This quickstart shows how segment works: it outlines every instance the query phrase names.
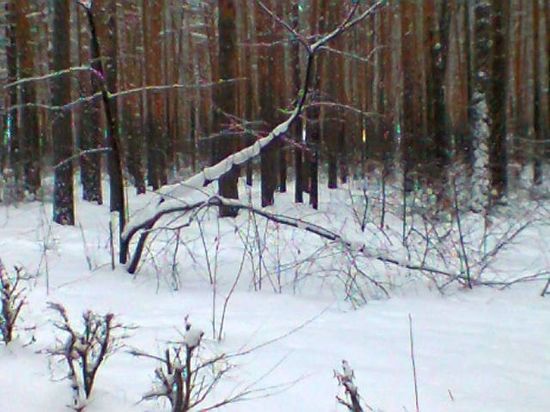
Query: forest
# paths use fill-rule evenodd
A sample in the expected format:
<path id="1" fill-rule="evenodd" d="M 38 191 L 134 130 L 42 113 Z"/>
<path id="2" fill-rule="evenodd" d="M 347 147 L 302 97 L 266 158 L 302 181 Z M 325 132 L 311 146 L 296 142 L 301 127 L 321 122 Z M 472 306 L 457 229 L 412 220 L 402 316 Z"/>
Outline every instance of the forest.
<path id="1" fill-rule="evenodd" d="M 0 410 L 12 412 L 55 410 L 68 406 L 76 411 L 162 411 L 225 410 L 308 411 L 547 411 L 550 405 L 544 391 L 550 372 L 533 353 L 546 358 L 544 346 L 550 337 L 550 99 L 550 9 L 547 0 L 0 0 L 0 278 L 0 383 L 13 371 L 12 383 L 0 385 Z M 530 369 L 533 379 L 518 389 L 511 380 Z M 36 397 L 28 397 L 23 387 L 31 378 Z"/>
<path id="2" fill-rule="evenodd" d="M 92 2 L 21 0 L 4 2 L 2 139 L 0 162 L 3 178 L 17 188 L 12 194 L 16 199 L 41 197 L 42 178 L 55 173 L 55 222 L 74 225 L 72 176 L 78 172 L 84 200 L 102 203 L 102 163 L 116 163 L 108 168 L 114 180 L 131 184 L 139 194 L 159 187 L 216 162 L 256 141 L 285 119 L 300 95 L 307 57 L 300 43 L 313 40 L 337 27 L 355 3 L 324 0 L 263 2 L 261 6 L 252 1 L 126 1 L 96 0 Z M 378 11 L 318 50 L 304 110 L 281 141 L 261 154 L 261 160 L 250 162 L 222 179 L 220 194 L 237 198 L 236 179 L 242 174 L 250 186 L 254 177 L 262 181 L 262 206 L 272 204 L 274 191 L 285 192 L 292 179 L 297 203 L 306 192 L 313 208 L 317 208 L 319 179 L 330 188 L 378 169 L 385 176 L 403 176 L 407 191 L 430 187 L 443 208 L 449 204 L 445 189 L 453 175 L 463 175 L 491 200 L 473 199 L 479 203 L 498 203 L 527 168 L 534 188 L 543 182 L 543 164 L 547 163 L 549 123 L 548 8 L 544 1 L 473 1 L 373 1 Z M 486 174 L 489 184 L 477 182 Z M 92 39 L 89 17 L 96 33 Z M 112 199 L 116 211 L 121 200 Z"/>

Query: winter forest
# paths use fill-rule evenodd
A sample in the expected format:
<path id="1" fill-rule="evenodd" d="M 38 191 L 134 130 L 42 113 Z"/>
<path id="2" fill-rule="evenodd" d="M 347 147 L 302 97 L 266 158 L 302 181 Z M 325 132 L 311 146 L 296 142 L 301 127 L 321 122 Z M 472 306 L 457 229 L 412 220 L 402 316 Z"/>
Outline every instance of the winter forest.
<path id="1" fill-rule="evenodd" d="M 78 411 L 95 412 L 211 411 L 541 412 L 550 410 L 550 141 L 550 7 L 547 0 L 0 0 L 0 326 L 0 412 Z"/>

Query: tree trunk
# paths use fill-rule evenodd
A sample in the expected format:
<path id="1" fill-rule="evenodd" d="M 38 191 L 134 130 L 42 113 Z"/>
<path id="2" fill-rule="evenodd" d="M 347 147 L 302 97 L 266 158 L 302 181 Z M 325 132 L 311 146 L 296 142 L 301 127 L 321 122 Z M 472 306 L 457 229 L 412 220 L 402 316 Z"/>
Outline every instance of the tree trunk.
<path id="1" fill-rule="evenodd" d="M 238 69 L 236 13 L 236 0 L 218 0 L 219 61 L 219 82 L 236 78 Z M 238 137 L 231 135 L 231 128 L 227 126 L 230 121 L 227 115 L 237 115 L 236 86 L 233 82 L 218 85 L 215 94 L 215 101 L 216 107 L 214 119 L 215 123 L 215 130 L 219 131 L 220 135 L 214 144 L 214 163 L 219 162 L 236 151 L 238 147 Z M 238 186 L 239 168 L 235 166 L 231 172 L 223 176 L 219 181 L 219 195 L 225 197 L 238 200 Z M 219 208 L 220 217 L 236 217 L 238 210 L 224 206 Z"/>
<path id="2" fill-rule="evenodd" d="M 435 18 L 439 14 L 438 18 L 433 19 L 431 25 L 428 29 L 432 35 L 429 36 L 430 60 L 430 66 L 429 77 L 431 80 L 431 84 L 428 103 L 433 117 L 431 118 L 432 126 L 434 154 L 434 158 L 431 162 L 435 165 L 430 174 L 437 194 L 437 198 L 440 203 L 446 198 L 447 180 L 448 167 L 450 162 L 450 153 L 451 147 L 447 127 L 447 113 L 445 99 L 445 77 L 448 59 L 449 43 L 450 19 L 450 11 L 447 2 L 441 2 L 440 11 L 436 13 Z"/>
<path id="3" fill-rule="evenodd" d="M 100 110 L 101 102 L 93 100 L 82 103 L 79 119 L 78 135 L 77 139 L 81 152 L 100 149 L 102 145 L 103 138 L 102 134 Z M 101 153 L 88 153 L 80 156 L 80 164 L 81 180 L 83 191 L 83 199 L 92 202 L 103 203 L 102 189 L 101 184 L 101 161 L 102 157 Z M 91 57 L 91 39 L 86 24 L 86 17 L 81 10 L 77 8 L 79 56 L 79 62 L 81 66 L 89 64 Z M 93 74 L 89 72 L 84 72 L 79 75 L 79 82 L 80 96 L 83 98 L 93 95 L 92 78 Z"/>
<path id="4" fill-rule="evenodd" d="M 68 109 L 57 112 L 53 119 L 53 142 L 55 170 L 54 187 L 53 219 L 57 223 L 65 225 L 74 225 L 73 172 L 72 161 L 68 160 L 72 155 L 73 149 L 71 115 Z M 57 0 L 53 6 L 53 56 L 52 71 L 56 72 L 71 68 L 70 49 L 70 0 Z M 57 106 L 63 106 L 71 101 L 71 80 L 69 76 L 65 75 L 55 77 L 52 82 L 52 105 Z"/>
<path id="5" fill-rule="evenodd" d="M 36 94 L 35 83 L 31 81 L 20 85 L 21 111 L 21 126 L 19 135 L 20 139 L 18 146 L 24 174 L 24 186 L 27 193 L 34 197 L 38 194 L 41 184 L 41 176 L 40 135 L 37 108 L 32 106 L 36 103 Z M 31 25 L 29 18 L 33 11 L 28 0 L 12 0 L 12 10 L 15 11 L 17 48 L 19 67 L 19 79 L 29 78 L 34 75 L 34 47 L 31 32 Z"/>
<path id="6" fill-rule="evenodd" d="M 122 110 L 122 129 L 126 139 L 127 152 L 126 162 L 128 170 L 133 179 L 137 194 L 143 194 L 146 190 L 143 168 L 143 134 L 142 121 L 143 92 L 129 94 L 124 97 L 121 104 Z M 143 56 L 138 52 L 142 45 L 140 31 L 142 27 L 139 8 L 133 0 L 126 0 L 124 19 L 127 25 L 127 29 L 124 34 L 125 38 L 126 56 L 123 62 L 124 84 L 125 89 L 131 90 L 143 86 Z"/>
<path id="7" fill-rule="evenodd" d="M 302 121 L 295 121 L 291 127 L 292 138 L 297 142 L 294 151 L 295 183 L 295 203 L 303 203 L 304 182 L 303 163 L 302 136 Z M 301 86 L 300 65 L 300 45 L 297 39 L 292 39 L 290 54 L 290 64 L 292 68 L 292 94 L 298 97 Z M 291 5 L 291 22 L 292 26 L 295 30 L 299 30 L 300 14 L 299 4 L 296 2 Z"/>
<path id="8" fill-rule="evenodd" d="M 165 156 L 164 144 L 166 140 L 165 117 L 165 102 L 164 93 L 146 90 L 147 100 L 146 130 L 147 142 L 147 176 L 148 184 L 156 191 L 166 179 Z M 143 17 L 145 45 L 146 86 L 160 86 L 162 82 L 162 72 L 160 67 L 161 49 L 162 7 L 162 2 L 155 0 L 144 0 L 143 7 Z"/>
<path id="9" fill-rule="evenodd" d="M 20 141 L 18 134 L 18 111 L 13 107 L 17 105 L 17 87 L 10 87 L 7 91 L 5 126 L 7 136 L 8 168 L 12 170 L 8 172 L 13 176 L 17 188 L 20 187 L 21 174 L 20 155 L 19 151 Z M 7 82 L 14 82 L 17 78 L 17 58 L 16 35 L 16 14 L 14 10 L 14 4 L 9 1 L 5 3 L 6 11 L 6 43 Z"/>
<path id="10" fill-rule="evenodd" d="M 499 0 L 492 0 L 493 8 L 493 16 L 492 20 L 493 34 L 493 57 L 491 77 L 492 81 L 492 91 L 490 103 L 491 123 L 490 161 L 492 197 L 493 202 L 501 199 L 506 195 L 507 187 L 507 162 L 506 129 L 507 75 L 507 54 L 508 46 L 506 37 L 509 14 L 509 7 L 506 1 Z"/>
<path id="11" fill-rule="evenodd" d="M 338 155 L 344 126 L 342 109 L 338 107 L 327 107 L 325 111 L 325 117 L 323 127 L 323 138 L 327 152 L 328 170 L 328 188 L 333 189 L 337 188 L 338 184 Z M 342 95 L 341 89 L 344 84 L 344 74 L 343 72 L 344 62 L 340 54 L 334 53 L 325 54 L 325 76 L 323 76 L 323 83 L 325 83 L 324 94 L 329 101 L 338 104 L 342 103 L 340 98 Z M 325 20 L 327 20 L 328 30 L 335 29 L 342 19 L 341 6 L 335 2 L 330 2 L 324 12 Z M 338 50 L 343 50 L 342 37 L 335 41 L 331 46 Z"/>
<path id="12" fill-rule="evenodd" d="M 318 209 L 318 204 L 319 200 L 318 193 L 318 178 L 319 158 L 321 138 L 321 111 L 319 105 L 313 105 L 306 111 L 307 125 L 307 144 L 309 151 L 309 158 L 307 163 L 309 174 L 309 203 L 314 209 Z M 325 22 L 322 18 L 323 7 L 319 4 L 319 0 L 312 0 L 309 17 L 310 22 L 309 27 L 312 33 L 320 34 L 324 32 Z M 312 90 L 310 90 L 310 103 L 318 103 L 320 100 L 321 72 L 323 56 L 319 55 L 314 63 L 313 74 Z"/>
<path id="13" fill-rule="evenodd" d="M 118 212 L 119 240 L 125 227 L 126 219 L 126 212 L 124 194 L 124 185 L 122 171 L 121 153 L 119 140 L 116 132 L 117 126 L 117 120 L 114 114 L 114 109 L 115 101 L 111 98 L 106 79 L 106 75 L 103 66 L 101 58 L 102 57 L 94 15 L 92 10 L 83 6 L 85 8 L 89 24 L 92 42 L 92 65 L 94 69 L 93 84 L 94 90 L 99 90 L 101 94 L 107 127 L 106 132 L 106 145 L 109 149 L 108 160 L 108 168 L 110 180 L 110 212 Z M 120 263 L 126 263 L 127 258 L 123 249 L 121 247 L 119 257 Z"/>
<path id="14" fill-rule="evenodd" d="M 472 190 L 472 199 L 471 206 L 474 211 L 481 212 L 488 207 L 489 189 L 489 151 L 490 121 L 488 109 L 488 103 L 491 93 L 489 72 L 490 74 L 491 10 L 488 0 L 477 0 L 474 7 L 474 18 L 473 27 L 475 43 L 473 49 L 472 63 L 473 73 L 470 78 L 473 83 L 470 105 L 470 117 L 472 135 L 473 159 Z"/>
<path id="15" fill-rule="evenodd" d="M 542 185 L 543 181 L 543 161 L 548 147 L 550 147 L 547 140 L 550 135 L 550 119 L 548 93 L 547 90 L 549 76 L 548 72 L 549 68 L 548 63 L 548 43 L 543 40 L 548 38 L 548 22 L 545 22 L 544 6 L 545 4 L 544 0 L 538 0 L 536 5 L 534 5 L 534 20 L 535 24 L 534 28 L 535 36 L 534 59 L 535 75 L 535 93 L 534 97 L 535 113 L 535 140 L 533 170 L 533 183 L 536 185 Z"/>
<path id="16" fill-rule="evenodd" d="M 269 131 L 274 125 L 274 92 L 272 79 L 274 74 L 274 62 L 271 53 L 271 43 L 273 39 L 272 31 L 274 22 L 258 5 L 255 5 L 256 15 L 257 39 L 258 43 L 265 44 L 261 49 L 258 56 L 259 88 L 260 93 L 259 100 L 260 109 L 259 112 L 263 127 Z M 277 179 L 276 170 L 277 149 L 278 145 L 273 145 L 261 153 L 261 201 L 262 207 L 273 205 Z M 273 5 L 272 1 L 263 2 L 270 9 Z"/>
<path id="17" fill-rule="evenodd" d="M 403 118 L 402 131 L 403 135 L 401 148 L 402 154 L 404 181 L 404 187 L 406 192 L 412 191 L 418 179 L 418 174 L 425 171 L 427 152 L 426 138 L 421 135 L 422 125 L 421 111 L 416 106 L 419 99 L 418 66 L 417 31 L 415 27 L 418 23 L 415 18 L 417 3 L 410 0 L 400 2 L 401 8 L 402 40 L 403 88 Z"/>

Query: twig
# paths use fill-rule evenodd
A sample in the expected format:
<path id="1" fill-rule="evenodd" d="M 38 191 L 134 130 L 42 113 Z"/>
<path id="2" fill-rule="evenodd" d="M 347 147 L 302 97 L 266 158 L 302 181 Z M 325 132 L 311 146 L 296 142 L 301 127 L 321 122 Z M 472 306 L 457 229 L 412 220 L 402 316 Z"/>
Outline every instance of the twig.
<path id="1" fill-rule="evenodd" d="M 416 412 L 420 412 L 419 404 L 418 387 L 416 368 L 415 358 L 414 351 L 413 326 L 412 315 L 409 313 L 409 327 L 410 349 L 410 353 L 413 372 L 414 386 L 415 402 Z"/>

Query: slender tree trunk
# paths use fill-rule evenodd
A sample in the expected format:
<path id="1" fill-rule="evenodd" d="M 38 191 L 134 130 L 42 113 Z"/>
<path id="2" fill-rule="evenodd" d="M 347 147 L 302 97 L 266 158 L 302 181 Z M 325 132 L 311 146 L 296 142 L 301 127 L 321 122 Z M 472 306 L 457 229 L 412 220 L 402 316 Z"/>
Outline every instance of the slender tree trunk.
<path id="1" fill-rule="evenodd" d="M 146 192 L 145 180 L 143 170 L 143 147 L 144 143 L 143 138 L 142 119 L 143 93 L 133 93 L 123 97 L 121 106 L 123 112 L 121 117 L 122 125 L 122 129 L 126 138 L 127 152 L 126 162 L 129 172 L 133 179 L 137 194 L 142 194 Z M 126 55 L 123 61 L 123 73 L 125 74 L 124 87 L 131 90 L 143 86 L 143 72 L 141 68 L 143 64 L 142 54 L 139 51 L 142 45 L 140 33 L 142 27 L 140 15 L 140 10 L 133 0 L 126 0 L 125 5 L 125 20 L 127 27 L 124 33 L 126 49 Z"/>
<path id="2" fill-rule="evenodd" d="M 125 223 L 124 186 L 123 182 L 121 152 L 118 124 L 118 111 L 116 98 L 111 98 L 110 94 L 116 93 L 118 89 L 117 70 L 118 66 L 117 57 L 118 43 L 117 35 L 116 14 L 117 4 L 116 0 L 95 0 L 92 4 L 90 26 L 94 26 L 91 31 L 92 39 L 92 58 L 97 71 L 100 77 L 94 76 L 96 90 L 101 90 L 103 97 L 103 102 L 107 126 L 107 145 L 110 150 L 107 163 L 110 177 L 110 212 L 119 212 L 119 230 L 123 231 Z"/>
<path id="3" fill-rule="evenodd" d="M 146 94 L 147 98 L 146 132 L 147 140 L 147 179 L 150 186 L 156 191 L 166 181 L 164 144 L 166 139 L 165 130 L 165 102 L 163 93 L 147 90 Z M 145 29 L 145 42 L 146 86 L 160 86 L 162 82 L 162 72 L 160 67 L 161 57 L 162 2 L 155 0 L 144 0 L 143 7 L 143 22 Z"/>
<path id="4" fill-rule="evenodd" d="M 17 87 L 12 87 L 7 90 L 6 111 L 6 125 L 5 127 L 7 135 L 8 166 L 13 177 L 17 188 L 20 187 L 21 174 L 20 155 L 19 151 L 20 141 L 18 134 L 18 110 L 14 109 L 17 104 Z M 16 15 L 13 2 L 9 1 L 5 3 L 6 13 L 6 59 L 8 76 L 7 80 L 9 83 L 14 82 L 17 78 L 17 57 L 16 34 Z"/>
<path id="5" fill-rule="evenodd" d="M 100 110 L 101 103 L 97 101 L 85 101 L 82 105 L 79 118 L 78 136 L 77 140 L 81 151 L 86 152 L 92 150 L 96 150 L 102 148 L 102 134 Z M 101 184 L 101 161 L 102 157 L 101 153 L 87 153 L 80 156 L 80 168 L 83 198 L 84 200 L 101 204 L 103 203 L 102 189 Z M 86 17 L 84 12 L 77 8 L 79 54 L 79 62 L 81 66 L 89 64 L 91 57 L 91 39 L 86 24 Z M 82 98 L 93 95 L 94 89 L 92 86 L 92 73 L 84 72 L 79 75 L 79 81 L 80 95 Z"/>
<path id="6" fill-rule="evenodd" d="M 31 81 L 21 85 L 19 90 L 22 107 L 20 111 L 21 115 L 21 127 L 18 136 L 20 140 L 18 146 L 24 174 L 24 188 L 33 197 L 37 195 L 41 185 L 41 155 L 40 134 L 37 108 L 32 106 L 36 101 L 36 94 L 35 83 Z M 33 11 L 28 0 L 12 0 L 12 9 L 15 13 L 17 48 L 19 68 L 19 78 L 28 78 L 33 76 L 35 72 L 34 65 L 34 49 L 29 18 Z"/>
<path id="7" fill-rule="evenodd" d="M 53 218 L 56 223 L 67 225 L 74 225 L 73 172 L 72 161 L 66 161 L 72 156 L 73 148 L 71 116 L 71 112 L 67 110 L 58 111 L 53 120 L 54 140 L 53 144 L 55 165 Z M 70 0 L 59 0 L 54 3 L 53 18 L 53 58 L 52 71 L 56 72 L 71 68 L 70 49 Z M 54 77 L 52 84 L 52 105 L 57 106 L 63 106 L 71 101 L 71 80 L 68 75 Z"/>
<path id="8" fill-rule="evenodd" d="M 432 86 L 430 91 L 429 102 L 433 116 L 432 120 L 433 124 L 434 163 L 435 167 L 433 170 L 432 178 L 437 191 L 437 198 L 440 203 L 447 197 L 448 193 L 446 193 L 448 167 L 450 163 L 450 156 L 451 146 L 447 126 L 447 113 L 445 99 L 445 79 L 448 57 L 449 48 L 450 12 L 447 2 L 442 2 L 439 13 L 439 18 L 434 20 L 429 28 L 432 35 L 429 36 L 430 57 L 430 75 Z"/>
<path id="9" fill-rule="evenodd" d="M 473 73 L 470 78 L 473 83 L 471 99 L 469 105 L 473 147 L 472 203 L 472 209 L 480 213 L 488 207 L 489 189 L 489 152 L 490 122 L 488 104 L 491 94 L 490 79 L 489 75 L 490 71 L 491 29 L 491 9 L 488 0 L 476 0 L 474 7 L 474 16 L 473 29 L 475 42 L 473 49 L 472 63 Z"/>
<path id="10" fill-rule="evenodd" d="M 259 52 L 258 62 L 259 72 L 259 102 L 260 108 L 259 113 L 265 130 L 270 130 L 274 125 L 274 90 L 272 81 L 274 73 L 274 62 L 271 53 L 271 44 L 273 40 L 273 20 L 257 5 L 255 6 L 256 14 L 257 42 L 265 45 Z M 261 201 L 262 207 L 269 206 L 274 204 L 274 195 L 276 188 L 277 176 L 275 172 L 276 168 L 277 152 L 278 145 L 274 145 L 261 153 Z M 271 9 L 273 5 L 273 1 L 267 1 L 263 3 Z"/>
<path id="11" fill-rule="evenodd" d="M 232 79 L 237 77 L 238 67 L 236 13 L 236 0 L 218 0 L 219 61 L 219 81 Z M 231 128 L 227 126 L 230 121 L 227 115 L 237 115 L 236 87 L 235 83 L 218 84 L 215 94 L 215 101 L 216 107 L 214 119 L 215 123 L 215 130 L 220 132 L 220 136 L 214 144 L 214 163 L 219 162 L 236 151 L 238 147 L 238 137 L 231 135 Z M 239 169 L 235 166 L 231 172 L 223 176 L 219 181 L 219 195 L 225 197 L 238 200 L 238 185 Z M 236 209 L 224 206 L 219 208 L 220 217 L 234 217 L 239 213 Z"/>
<path id="12" fill-rule="evenodd" d="M 536 5 L 534 5 L 534 21 L 535 45 L 534 49 L 535 85 L 534 89 L 535 123 L 535 140 L 533 170 L 533 183 L 536 185 L 542 185 L 543 181 L 543 161 L 545 157 L 546 148 L 550 147 L 547 140 L 550 136 L 550 121 L 548 89 L 549 69 L 548 56 L 548 43 L 542 39 L 548 39 L 548 21 L 545 22 L 545 4 L 544 0 L 538 0 Z"/>
<path id="13" fill-rule="evenodd" d="M 295 121 L 291 127 L 292 136 L 297 144 L 294 149 L 295 184 L 295 203 L 303 203 L 304 182 L 303 163 L 302 136 L 302 121 Z M 301 86 L 300 63 L 300 45 L 297 39 L 292 39 L 290 54 L 290 64 L 292 68 L 292 94 L 297 97 Z M 292 26 L 295 30 L 299 30 L 300 20 L 300 10 L 298 2 L 294 2 L 291 7 L 291 22 Z"/>
<path id="14" fill-rule="evenodd" d="M 309 159 L 307 163 L 309 172 L 309 203 L 314 209 L 318 209 L 318 204 L 319 200 L 318 193 L 318 177 L 319 159 L 321 139 L 321 113 L 320 106 L 316 105 L 312 105 L 306 112 L 307 122 L 307 143 L 309 151 Z M 312 33 L 324 33 L 325 21 L 321 18 L 323 9 L 321 4 L 319 4 L 319 0 L 312 0 L 309 17 L 310 22 L 309 27 Z M 310 93 L 310 102 L 315 103 L 320 101 L 321 74 L 322 62 L 322 56 L 318 56 L 314 64 L 313 72 L 314 74 L 314 79 Z"/>
<path id="15" fill-rule="evenodd" d="M 494 202 L 499 200 L 506 195 L 507 189 L 507 162 L 506 126 L 507 74 L 507 54 L 508 46 L 506 37 L 509 14 L 509 6 L 506 1 L 498 0 L 492 0 L 493 8 L 493 17 L 492 22 L 493 30 L 493 59 L 491 75 L 492 85 L 492 91 L 490 104 L 491 122 L 490 164 L 491 174 L 491 184 Z"/>
<path id="16" fill-rule="evenodd" d="M 106 144 L 109 149 L 108 160 L 108 168 L 110 180 L 110 212 L 118 212 L 119 236 L 119 241 L 126 224 L 126 212 L 124 194 L 124 185 L 122 171 L 122 167 L 120 145 L 116 131 L 117 125 L 117 120 L 114 114 L 114 108 L 115 102 L 110 96 L 110 92 L 107 85 L 106 77 L 101 58 L 102 57 L 97 30 L 92 10 L 83 6 L 85 8 L 89 24 L 92 42 L 92 65 L 94 69 L 94 74 L 92 82 L 94 89 L 100 91 L 102 98 L 104 112 L 107 125 L 106 134 Z M 120 263 L 126 263 L 127 256 L 121 247 L 119 258 Z"/>
<path id="17" fill-rule="evenodd" d="M 425 165 L 425 161 L 427 153 L 426 140 L 419 132 L 421 128 L 421 118 L 420 111 L 416 106 L 418 99 L 418 64 L 417 60 L 418 52 L 416 48 L 417 43 L 415 25 L 415 15 L 418 4 L 409 0 L 400 2 L 401 8 L 402 39 L 403 89 L 403 117 L 402 132 L 403 136 L 401 149 L 403 166 L 404 186 L 406 192 L 412 191 L 420 173 Z"/>
<path id="18" fill-rule="evenodd" d="M 338 161 L 339 143 L 343 132 L 342 127 L 344 123 L 342 119 L 343 115 L 342 110 L 337 107 L 328 107 L 325 111 L 325 117 L 323 125 L 323 138 L 327 152 L 328 170 L 328 188 L 333 189 L 337 188 L 338 184 Z M 323 76 L 324 90 L 326 97 L 329 101 L 340 104 L 341 90 L 344 84 L 343 67 L 344 62 L 340 54 L 335 53 L 325 54 L 325 75 Z M 325 6 L 327 7 L 323 13 L 328 25 L 328 30 L 334 29 L 341 21 L 342 9 L 336 2 L 331 2 Z M 335 42 L 331 46 L 338 50 L 342 50 L 343 46 L 342 37 Z"/>
<path id="19" fill-rule="evenodd" d="M 286 61 L 285 57 L 286 53 L 286 44 L 282 43 L 277 45 L 274 51 L 275 60 L 274 63 L 277 64 L 277 68 L 275 72 L 275 81 L 277 93 L 277 102 L 278 110 L 276 110 L 276 121 L 277 123 L 285 119 L 280 110 L 285 108 L 287 104 L 287 97 L 286 92 L 287 90 Z M 283 193 L 287 191 L 287 146 L 284 140 L 281 140 L 277 147 L 277 154 L 278 188 L 279 192 Z M 280 16 L 287 16 L 287 8 L 283 1 L 280 1 L 276 3 L 275 13 Z"/>

